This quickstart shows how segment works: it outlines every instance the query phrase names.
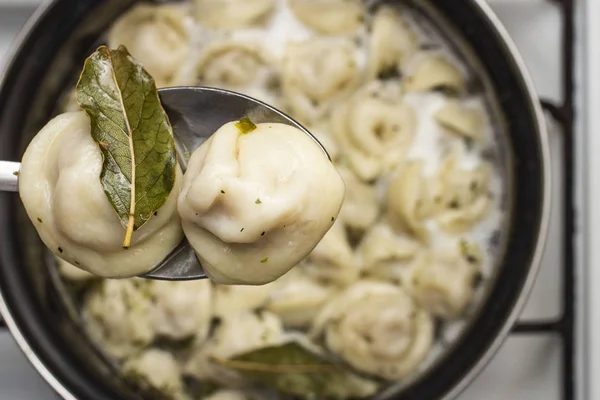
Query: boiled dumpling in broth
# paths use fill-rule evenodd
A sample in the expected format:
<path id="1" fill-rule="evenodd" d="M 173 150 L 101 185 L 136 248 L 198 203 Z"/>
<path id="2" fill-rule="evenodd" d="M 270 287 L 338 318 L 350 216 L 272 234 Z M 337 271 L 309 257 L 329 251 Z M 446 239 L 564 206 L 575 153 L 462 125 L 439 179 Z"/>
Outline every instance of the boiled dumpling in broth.
<path id="1" fill-rule="evenodd" d="M 344 180 L 346 187 L 346 194 L 340 215 L 345 226 L 355 231 L 364 232 L 374 224 L 380 213 L 380 209 L 378 205 L 377 191 L 375 186 L 366 183 L 357 178 L 354 172 L 343 166 L 338 166 L 338 170 Z"/>
<path id="2" fill-rule="evenodd" d="M 276 0 L 193 0 L 194 13 L 197 21 L 202 24 L 215 29 L 238 29 L 252 26 L 258 24 L 269 16 L 275 8 Z"/>
<path id="3" fill-rule="evenodd" d="M 327 348 L 341 357 L 357 370 L 392 380 L 405 378 L 419 364 L 423 361 L 433 344 L 434 334 L 433 320 L 428 313 L 417 306 L 403 289 L 386 283 L 363 281 L 351 286 L 331 300 L 323 309 L 315 321 L 312 330 L 312 336 L 322 336 Z"/>
<path id="4" fill-rule="evenodd" d="M 422 160 L 412 160 L 407 162 L 393 175 L 387 191 L 387 201 L 388 213 L 393 225 L 399 225 L 405 228 L 426 244 L 429 239 L 429 233 L 426 226 L 426 219 L 431 213 L 431 193 L 430 185 L 423 172 L 424 167 Z"/>
<path id="5" fill-rule="evenodd" d="M 309 327 L 311 322 L 322 307 L 335 292 L 335 288 L 311 277 L 300 266 L 295 268 L 275 283 L 277 284 L 265 306 L 267 310 L 279 316 L 283 322 L 284 326 L 299 329 Z"/>
<path id="6" fill-rule="evenodd" d="M 144 68 L 152 75 L 158 87 L 170 86 L 172 80 L 190 53 L 189 33 L 185 22 L 187 15 L 185 6 L 174 4 L 154 5 L 146 4 L 138 4 L 117 21 L 109 32 L 108 43 L 111 48 L 116 48 L 122 45 L 126 46 L 132 55 L 143 64 Z"/>
<path id="7" fill-rule="evenodd" d="M 220 366 L 218 361 L 228 359 L 257 349 L 280 344 L 285 340 L 286 336 L 280 319 L 275 315 L 266 311 L 248 311 L 229 315 L 219 320 L 214 332 L 209 340 L 194 350 L 192 355 L 184 367 L 185 373 L 200 379 L 204 379 L 219 382 L 229 387 L 243 385 L 244 381 L 237 373 Z"/>
<path id="8" fill-rule="evenodd" d="M 231 390 L 220 390 L 206 397 L 202 398 L 202 400 L 250 400 L 250 398 L 246 396 L 243 392 L 239 391 Z"/>
<path id="9" fill-rule="evenodd" d="M 91 292 L 87 296 L 84 302 L 82 320 L 89 335 L 111 356 L 120 359 L 130 356 L 151 343 L 156 338 L 156 329 L 151 315 L 152 303 L 148 291 L 148 281 L 135 278 L 124 280 L 105 280 Z"/>
<path id="10" fill-rule="evenodd" d="M 408 92 L 423 92 L 442 89 L 449 93 L 456 94 L 464 92 L 466 88 L 466 78 L 456 65 L 443 56 L 438 54 L 421 54 L 423 55 L 407 67 L 407 74 L 403 82 L 403 88 Z"/>
<path id="11" fill-rule="evenodd" d="M 152 387 L 164 393 L 174 400 L 185 399 L 183 385 L 181 381 L 181 366 L 170 352 L 157 349 L 149 349 L 127 360 L 123 366 L 123 373 L 135 380 L 141 378 Z"/>
<path id="12" fill-rule="evenodd" d="M 268 301 L 274 288 L 278 281 L 267 284 L 258 286 L 234 285 L 214 285 L 213 294 L 213 314 L 218 317 L 223 317 L 245 311 L 250 311 L 263 308 Z"/>
<path id="13" fill-rule="evenodd" d="M 480 141 L 483 135 L 484 124 L 483 113 L 479 110 L 465 106 L 456 101 L 450 101 L 436 113 L 434 117 L 438 124 L 450 132 L 469 139 Z"/>
<path id="14" fill-rule="evenodd" d="M 482 258 L 481 249 L 476 245 L 465 240 L 461 240 L 458 245 L 451 248 L 447 248 L 431 253 L 422 253 L 407 283 L 410 291 L 421 306 L 433 315 L 447 319 L 453 319 L 461 316 L 472 299 L 476 280 L 480 273 Z"/>
<path id="15" fill-rule="evenodd" d="M 368 75 L 371 80 L 382 74 L 387 74 L 391 71 L 395 74 L 399 73 L 401 68 L 405 67 L 408 62 L 417 50 L 419 45 L 417 37 L 398 10 L 393 7 L 387 6 L 382 6 L 374 15 L 372 23 L 372 32 L 370 38 L 368 65 Z"/>
<path id="16" fill-rule="evenodd" d="M 215 41 L 203 49 L 199 60 L 193 71 L 194 77 L 191 81 L 207 86 L 217 87 L 243 93 L 272 105 L 276 106 L 278 102 L 277 97 L 279 86 L 279 73 L 274 67 L 275 61 L 271 55 L 257 43 L 231 40 Z M 191 80 L 184 77 L 183 83 Z"/>
<path id="17" fill-rule="evenodd" d="M 408 265 L 417 255 L 420 249 L 419 244 L 408 235 L 395 232 L 387 223 L 379 223 L 367 232 L 359 245 L 357 250 L 361 258 L 363 269 L 368 276 L 391 281 L 396 283 L 401 281 L 401 275 L 404 270 L 408 269 Z"/>
<path id="18" fill-rule="evenodd" d="M 489 195 L 491 171 L 489 164 L 483 163 L 474 168 L 460 168 L 458 153 L 452 152 L 445 157 L 434 185 L 434 199 L 438 224 L 444 230 L 453 233 L 463 233 L 479 222 L 489 213 L 492 200 Z"/>
<path id="19" fill-rule="evenodd" d="M 181 242 L 183 235 L 177 211 L 177 197 L 181 183 L 181 172 L 177 167 L 177 175 L 173 189 L 167 200 L 152 218 L 133 234 L 131 245 L 128 249 L 123 249 L 123 237 L 125 233 L 122 223 L 106 195 L 100 179 L 103 159 L 98 144 L 92 139 L 90 119 L 83 111 L 61 114 L 49 122 L 35 137 L 29 145 L 23 157 L 19 179 L 19 192 L 26 211 L 45 245 L 58 257 L 92 274 L 104 277 L 117 278 L 137 276 L 154 268 Z"/>
<path id="20" fill-rule="evenodd" d="M 322 34 L 338 34 L 349 33 L 357 29 L 362 25 L 366 12 L 366 8 L 362 0 L 290 0 L 289 5 L 295 16 L 307 26 Z"/>
<path id="21" fill-rule="evenodd" d="M 314 249 L 308 258 L 309 262 L 302 266 L 308 275 L 316 279 L 326 281 L 342 287 L 354 282 L 359 278 L 360 272 L 360 267 L 354 255 L 353 249 L 350 244 L 348 234 L 344 228 L 344 224 L 342 220 L 338 219 L 333 226 Z"/>
<path id="22" fill-rule="evenodd" d="M 284 59 L 282 85 L 285 103 L 291 114 L 301 122 L 309 125 L 320 120 L 337 100 L 346 96 L 355 88 L 360 76 L 360 71 L 357 58 L 359 53 L 355 43 L 346 38 L 318 38 L 288 44 Z"/>
<path id="23" fill-rule="evenodd" d="M 346 161 L 359 178 L 365 181 L 371 181 L 389 172 L 403 162 L 406 153 L 414 137 L 417 122 L 414 110 L 397 95 L 384 86 L 379 81 L 358 91 L 345 105 L 338 108 L 334 113 L 332 119 L 332 133 L 346 154 Z"/>
<path id="24" fill-rule="evenodd" d="M 212 315 L 213 296 L 211 283 L 207 280 L 199 280 L 186 282 L 152 281 L 148 283 L 148 293 L 154 304 L 151 314 L 157 335 L 176 340 L 186 339 L 195 335 L 196 341 L 202 341 L 208 336 Z"/>
<path id="25" fill-rule="evenodd" d="M 216 283 L 258 285 L 270 282 L 282 276 L 306 257 L 315 247 L 331 227 L 341 208 L 345 190 L 343 180 L 326 155 L 313 139 L 297 128 L 277 123 L 264 123 L 255 125 L 248 119 L 223 125 L 193 154 L 188 166 L 179 200 L 179 211 L 186 236 L 197 253 L 208 276 Z"/>

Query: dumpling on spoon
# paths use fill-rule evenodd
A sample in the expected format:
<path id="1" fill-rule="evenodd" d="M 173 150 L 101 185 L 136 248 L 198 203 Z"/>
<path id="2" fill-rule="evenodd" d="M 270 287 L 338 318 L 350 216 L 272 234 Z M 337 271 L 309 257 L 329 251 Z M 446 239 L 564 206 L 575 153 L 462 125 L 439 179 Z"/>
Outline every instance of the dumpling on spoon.
<path id="1" fill-rule="evenodd" d="M 107 197 L 99 177 L 102 171 L 103 155 L 91 135 L 90 118 L 82 111 L 59 115 L 48 123 L 35 137 L 28 147 L 23 157 L 19 177 L 19 193 L 26 211 L 45 245 L 58 257 L 83 270 L 104 278 L 126 278 L 148 272 L 164 259 L 184 239 L 177 212 L 177 196 L 181 182 L 181 170 L 177 168 L 177 176 L 174 187 L 165 203 L 145 225 L 135 232 L 129 248 L 125 249 L 122 244 L 125 230 Z"/>
<path id="2" fill-rule="evenodd" d="M 309 254 L 332 226 L 340 210 L 345 192 L 344 182 L 336 169 L 320 146 L 309 135 L 297 128 L 279 123 L 263 123 L 255 125 L 247 117 L 224 125 L 194 152 L 189 162 L 178 204 L 178 208 L 184 230 L 189 242 L 196 252 L 208 276 L 217 283 L 228 284 L 262 285 L 281 277 Z"/>

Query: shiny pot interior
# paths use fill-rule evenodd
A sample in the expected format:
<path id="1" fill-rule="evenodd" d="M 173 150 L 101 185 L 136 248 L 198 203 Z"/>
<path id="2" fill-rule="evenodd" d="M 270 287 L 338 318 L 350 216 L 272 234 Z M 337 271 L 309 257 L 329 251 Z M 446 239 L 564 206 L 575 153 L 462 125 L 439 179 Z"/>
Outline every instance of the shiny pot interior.
<path id="1" fill-rule="evenodd" d="M 545 234 L 549 208 L 548 149 L 538 104 L 510 47 L 487 13 L 487 7 L 476 1 L 438 0 L 434 1 L 412 0 L 410 4 L 438 26 L 444 34 L 452 36 L 459 52 L 487 75 L 490 81 L 481 83 L 493 99 L 506 133 L 507 153 L 506 164 L 511 181 L 511 209 L 509 231 L 504 234 L 506 250 L 495 281 L 481 305 L 479 312 L 457 344 L 425 374 L 388 398 L 409 399 L 437 399 L 453 397 L 469 380 L 499 345 L 514 320 L 535 275 Z M 138 392 L 115 377 L 117 371 L 95 348 L 78 328 L 46 264 L 44 248 L 24 213 L 17 194 L 0 193 L 0 290 L 6 318 L 17 336 L 28 343 L 38 367 L 56 379 L 53 385 L 63 396 L 89 400 L 101 400 L 153 398 L 152 394 Z M 57 100 L 74 82 L 84 59 L 97 45 L 102 35 L 118 15 L 133 4 L 134 0 L 57 0 L 42 10 L 21 44 L 6 74 L 0 93 L 0 160 L 19 160 L 29 140 L 56 112 Z"/>

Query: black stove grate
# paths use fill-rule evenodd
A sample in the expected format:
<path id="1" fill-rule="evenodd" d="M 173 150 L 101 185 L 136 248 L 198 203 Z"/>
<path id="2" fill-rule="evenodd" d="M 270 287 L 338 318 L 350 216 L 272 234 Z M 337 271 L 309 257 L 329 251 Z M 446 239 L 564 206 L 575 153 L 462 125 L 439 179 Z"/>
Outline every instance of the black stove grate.
<path id="1" fill-rule="evenodd" d="M 561 400 L 572 400 L 576 398 L 575 343 L 576 305 L 575 293 L 576 285 L 574 242 L 575 238 L 574 175 L 573 155 L 574 151 L 574 62 L 575 58 L 574 49 L 574 10 L 575 0 L 549 0 L 560 8 L 563 27 L 562 38 L 562 89 L 564 101 L 561 105 L 541 99 L 541 103 L 543 107 L 561 127 L 560 131 L 563 136 L 563 143 L 564 163 L 563 168 L 564 178 L 563 221 L 564 230 L 562 243 L 563 247 L 563 277 L 561 290 L 563 307 L 561 315 L 555 319 L 540 319 L 520 320 L 512 329 L 512 335 L 553 335 L 561 338 L 562 352 L 561 391 Z M 0 330 L 7 327 L 0 316 Z"/>
<path id="2" fill-rule="evenodd" d="M 575 58 L 574 49 L 574 14 L 575 0 L 549 0 L 560 8 L 563 27 L 562 38 L 561 61 L 563 66 L 562 75 L 562 88 L 564 99 L 563 105 L 541 99 L 542 106 L 562 128 L 558 131 L 563 134 L 563 147 L 564 165 L 562 166 L 564 175 L 563 207 L 564 229 L 562 241 L 563 249 L 561 293 L 562 297 L 562 313 L 557 319 L 521 320 L 514 326 L 512 334 L 517 335 L 552 335 L 560 338 L 562 347 L 561 394 L 561 400 L 574 400 L 577 394 L 575 362 L 575 348 L 576 304 L 575 292 L 576 288 L 575 256 L 574 251 L 575 246 L 574 169 L 573 159 L 574 149 L 574 93 L 575 69 L 574 62 Z"/>

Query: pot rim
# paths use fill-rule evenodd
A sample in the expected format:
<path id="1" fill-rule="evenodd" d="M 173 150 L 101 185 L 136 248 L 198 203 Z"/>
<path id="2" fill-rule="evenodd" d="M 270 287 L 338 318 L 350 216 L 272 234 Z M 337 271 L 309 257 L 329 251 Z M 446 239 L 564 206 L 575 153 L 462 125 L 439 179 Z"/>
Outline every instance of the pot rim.
<path id="1" fill-rule="evenodd" d="M 478 7 L 489 24 L 491 29 L 495 31 L 511 56 L 523 82 L 528 101 L 532 108 L 532 115 L 537 127 L 536 133 L 539 140 L 541 154 L 543 194 L 541 204 L 540 223 L 535 246 L 526 279 L 510 313 L 499 332 L 479 359 L 463 377 L 441 400 L 452 400 L 465 390 L 483 370 L 496 354 L 501 346 L 505 341 L 530 296 L 532 288 L 540 269 L 543 254 L 548 234 L 551 208 L 551 155 L 546 120 L 532 79 L 523 59 L 517 47 L 499 18 L 485 0 L 470 0 Z M 67 389 L 53 374 L 28 343 L 12 315 L 0 289 L 0 315 L 4 320 L 11 334 L 26 357 L 36 370 L 55 392 L 65 400 L 80 400 Z M 12 69 L 14 60 L 23 42 L 27 40 L 32 30 L 45 15 L 54 3 L 54 0 L 44 0 L 28 20 L 12 44 L 7 57 L 8 61 L 0 72 L 0 89 L 3 85 L 6 73 Z"/>

